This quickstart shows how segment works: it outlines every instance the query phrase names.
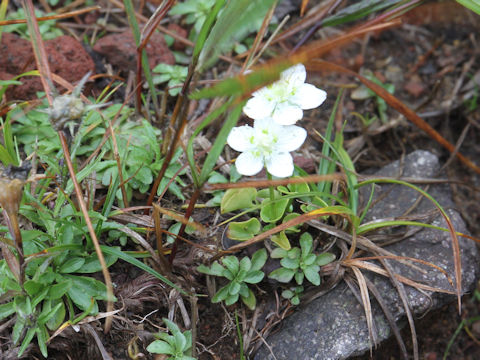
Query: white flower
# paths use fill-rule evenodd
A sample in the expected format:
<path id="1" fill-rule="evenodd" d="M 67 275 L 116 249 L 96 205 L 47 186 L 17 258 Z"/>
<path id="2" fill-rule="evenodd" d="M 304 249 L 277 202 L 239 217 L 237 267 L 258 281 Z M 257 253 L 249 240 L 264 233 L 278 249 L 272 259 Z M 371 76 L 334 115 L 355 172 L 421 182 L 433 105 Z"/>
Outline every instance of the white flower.
<path id="1" fill-rule="evenodd" d="M 307 134 L 306 130 L 300 127 L 292 125 L 288 126 L 283 126 L 276 123 L 270 118 L 256 119 L 253 128 L 247 125 L 233 128 L 227 139 L 227 143 L 235 150 L 241 152 L 235 163 L 239 173 L 243 175 L 251 176 L 260 172 L 265 165 L 269 173 L 277 177 L 287 177 L 292 175 L 294 169 L 292 157 L 289 152 L 296 150 L 302 145 L 306 138 Z"/>
<path id="2" fill-rule="evenodd" d="M 312 109 L 321 105 L 326 99 L 326 92 L 315 87 L 314 85 L 305 83 L 306 75 L 306 70 L 303 64 L 298 64 L 280 73 L 280 80 L 266 87 L 260 89 L 252 94 L 254 96 L 246 104 L 243 109 L 244 113 L 252 119 L 259 119 L 269 117 L 273 118 L 275 122 L 281 125 L 292 125 L 303 117 L 303 109 Z"/>

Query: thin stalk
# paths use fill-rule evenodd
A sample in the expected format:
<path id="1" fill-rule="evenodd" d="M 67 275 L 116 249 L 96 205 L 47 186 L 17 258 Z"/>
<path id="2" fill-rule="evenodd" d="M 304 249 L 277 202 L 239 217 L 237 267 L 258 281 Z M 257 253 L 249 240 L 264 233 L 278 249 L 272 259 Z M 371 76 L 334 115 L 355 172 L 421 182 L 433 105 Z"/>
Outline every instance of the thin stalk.
<path id="1" fill-rule="evenodd" d="M 269 185 L 269 190 L 270 200 L 272 201 L 276 200 L 275 199 L 274 187 L 271 185 Z M 273 180 L 272 175 L 267 171 L 266 170 L 267 178 L 269 181 Z"/>
<path id="2" fill-rule="evenodd" d="M 70 156 L 69 150 L 67 145 L 67 141 L 63 132 L 59 131 L 58 133 L 61 143 L 65 159 L 75 190 L 77 197 L 78 203 L 82 212 L 99 260 L 101 265 L 107 291 L 107 313 L 113 312 L 113 288 L 110 274 L 109 272 L 92 223 L 88 213 L 88 210 L 86 206 L 81 188 L 77 180 L 76 176 Z M 112 317 L 107 315 L 105 322 L 105 327 L 104 332 L 108 333 L 111 327 L 112 321 Z"/>

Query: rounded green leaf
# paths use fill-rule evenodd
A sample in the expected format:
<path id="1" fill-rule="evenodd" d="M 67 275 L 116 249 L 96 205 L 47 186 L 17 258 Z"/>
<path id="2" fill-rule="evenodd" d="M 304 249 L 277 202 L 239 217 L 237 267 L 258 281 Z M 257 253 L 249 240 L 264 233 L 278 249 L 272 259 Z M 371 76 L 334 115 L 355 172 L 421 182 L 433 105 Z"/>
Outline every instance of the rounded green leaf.
<path id="1" fill-rule="evenodd" d="M 257 195 L 257 190 L 254 188 L 240 188 L 238 189 L 228 189 L 225 193 L 222 199 L 220 207 L 222 215 L 224 213 L 230 212 L 241 209 L 253 207 L 254 201 Z"/>
<path id="2" fill-rule="evenodd" d="M 269 199 L 263 200 L 261 205 L 260 216 L 263 221 L 268 223 L 272 223 L 276 222 L 282 218 L 289 203 L 289 199 L 280 198 L 273 201 Z"/>
<path id="3" fill-rule="evenodd" d="M 169 344 L 161 340 L 155 340 L 150 344 L 148 345 L 147 350 L 151 353 L 160 354 L 164 354 L 173 355 L 174 351 L 173 347 Z"/>
<path id="4" fill-rule="evenodd" d="M 283 267 L 278 269 L 277 269 L 272 272 L 267 276 L 270 278 L 276 280 L 283 283 L 287 283 L 291 281 L 295 273 L 293 270 L 284 268 Z"/>
<path id="5" fill-rule="evenodd" d="M 237 294 L 228 296 L 225 300 L 225 305 L 229 306 L 232 305 L 238 301 L 239 296 L 238 292 Z"/>
<path id="6" fill-rule="evenodd" d="M 240 241 L 244 241 L 249 239 L 259 233 L 261 229 L 261 225 L 260 221 L 256 218 L 252 218 L 248 220 L 241 222 L 232 222 L 228 225 L 227 236 L 231 239 Z"/>
<path id="7" fill-rule="evenodd" d="M 233 256 L 228 256 L 222 259 L 223 266 L 224 264 L 232 274 L 237 274 L 239 270 L 239 261 L 237 257 Z"/>
<path id="8" fill-rule="evenodd" d="M 300 244 L 302 251 L 302 257 L 304 257 L 308 254 L 311 253 L 313 245 L 313 239 L 311 235 L 307 232 L 306 232 L 302 234 L 300 238 Z"/>
<path id="9" fill-rule="evenodd" d="M 288 257 L 284 257 L 280 262 L 282 266 L 283 267 L 289 269 L 295 270 L 299 268 L 300 266 L 300 259 L 298 258 L 294 258 L 292 259 Z"/>
<path id="10" fill-rule="evenodd" d="M 249 288 L 248 290 L 248 295 L 247 297 L 243 297 L 242 295 L 242 300 L 245 305 L 251 310 L 253 311 L 255 309 L 256 305 L 256 299 L 254 294 Z"/>
<path id="11" fill-rule="evenodd" d="M 229 296 L 228 285 L 223 287 L 213 296 L 212 301 L 212 303 L 216 303 L 220 302 L 224 300 Z"/>
<path id="12" fill-rule="evenodd" d="M 71 273 L 75 272 L 82 267 L 85 262 L 85 258 L 76 257 L 68 260 L 61 265 L 59 271 L 61 273 Z"/>
<path id="13" fill-rule="evenodd" d="M 320 277 L 318 271 L 318 266 L 314 265 L 316 266 L 309 266 L 307 267 L 303 270 L 306 278 L 313 284 L 317 286 L 320 285 Z"/>
<path id="14" fill-rule="evenodd" d="M 228 285 L 228 291 L 229 295 L 237 295 L 239 293 L 241 286 L 238 282 L 234 281 Z"/>
<path id="15" fill-rule="evenodd" d="M 267 259 L 267 252 L 265 248 L 258 250 L 253 254 L 251 261 L 251 269 L 252 271 L 259 270 L 263 267 Z"/>
<path id="16" fill-rule="evenodd" d="M 323 253 L 319 255 L 318 255 L 316 260 L 316 264 L 319 266 L 323 266 L 328 264 L 335 260 L 336 258 L 334 254 L 328 253 Z"/>
<path id="17" fill-rule="evenodd" d="M 298 270 L 295 274 L 295 280 L 298 285 L 301 285 L 303 283 L 304 277 L 305 277 L 303 272 L 299 271 Z"/>
<path id="18" fill-rule="evenodd" d="M 264 275 L 263 271 L 258 270 L 256 271 L 250 271 L 243 280 L 244 282 L 252 284 L 255 284 L 263 280 L 265 273 Z"/>
<path id="19" fill-rule="evenodd" d="M 284 249 L 280 248 L 276 248 L 271 252 L 270 257 L 275 259 L 276 258 L 282 258 L 287 256 L 287 251 Z"/>

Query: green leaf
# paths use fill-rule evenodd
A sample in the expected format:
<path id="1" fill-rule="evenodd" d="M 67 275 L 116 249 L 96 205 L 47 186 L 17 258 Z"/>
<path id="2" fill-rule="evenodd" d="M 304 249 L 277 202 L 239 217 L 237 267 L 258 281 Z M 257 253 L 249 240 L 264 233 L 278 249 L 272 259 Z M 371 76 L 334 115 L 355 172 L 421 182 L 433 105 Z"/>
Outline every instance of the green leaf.
<path id="1" fill-rule="evenodd" d="M 321 266 L 327 265 L 336 259 L 336 257 L 334 254 L 330 253 L 323 253 L 319 255 L 318 254 L 316 261 L 316 265 Z"/>
<path id="2" fill-rule="evenodd" d="M 235 256 L 228 256 L 222 259 L 223 266 L 224 264 L 230 272 L 235 275 L 236 274 L 239 272 L 239 261 L 237 257 Z"/>
<path id="3" fill-rule="evenodd" d="M 311 253 L 313 245 L 313 239 L 311 235 L 307 232 L 306 232 L 302 234 L 300 238 L 300 243 L 302 254 L 302 258 L 304 258 L 309 254 Z"/>
<path id="4" fill-rule="evenodd" d="M 223 287 L 213 296 L 212 301 L 212 303 L 217 303 L 226 299 L 229 295 L 228 289 L 228 285 Z"/>
<path id="5" fill-rule="evenodd" d="M 248 208 L 252 207 L 258 191 L 254 188 L 240 188 L 238 189 L 228 189 L 225 193 L 222 199 L 221 204 L 221 214 L 225 213 L 230 212 L 241 209 Z"/>
<path id="6" fill-rule="evenodd" d="M 47 344 L 47 340 L 49 337 L 48 331 L 44 325 L 39 325 L 36 330 L 37 340 L 40 350 L 42 354 L 45 358 L 48 358 Z"/>
<path id="7" fill-rule="evenodd" d="M 309 266 L 304 269 L 303 270 L 304 273 L 306 278 L 313 284 L 317 286 L 320 285 L 320 277 L 318 271 L 319 271 L 318 266 L 314 265 L 315 266 Z"/>
<path id="8" fill-rule="evenodd" d="M 303 283 L 304 277 L 304 273 L 301 271 L 297 271 L 295 274 L 295 280 L 298 285 L 301 285 Z"/>
<path id="9" fill-rule="evenodd" d="M 250 258 L 246 257 L 245 257 L 240 260 L 239 268 L 241 272 L 247 273 L 251 268 L 251 262 Z"/>
<path id="10" fill-rule="evenodd" d="M 260 216 L 263 221 L 268 223 L 272 223 L 276 222 L 282 218 L 288 205 L 290 200 L 285 198 L 277 199 L 273 201 L 269 199 L 263 200 L 261 205 Z"/>
<path id="11" fill-rule="evenodd" d="M 291 248 L 291 245 L 286 235 L 285 231 L 282 231 L 278 233 L 271 236 L 271 241 L 278 245 L 281 249 L 288 250 L 292 249 Z"/>
<path id="12" fill-rule="evenodd" d="M 291 281 L 295 273 L 293 270 L 281 267 L 271 272 L 268 276 L 270 278 L 278 281 L 283 283 L 287 283 Z"/>
<path id="13" fill-rule="evenodd" d="M 253 311 L 255 309 L 256 305 L 256 299 L 254 293 L 250 290 L 252 289 L 248 289 L 248 296 L 246 297 L 242 296 L 242 300 L 245 305 L 251 310 Z"/>
<path id="14" fill-rule="evenodd" d="M 33 280 L 27 280 L 24 284 L 24 288 L 28 294 L 32 297 L 36 295 L 43 287 L 43 284 L 40 283 Z"/>
<path id="15" fill-rule="evenodd" d="M 228 226 L 227 235 L 230 239 L 242 241 L 248 240 L 260 232 L 261 228 L 261 223 L 257 218 L 253 217 L 248 220 L 241 222 L 231 222 Z"/>
<path id="16" fill-rule="evenodd" d="M 36 332 L 36 328 L 34 327 L 30 327 L 27 331 L 27 332 L 23 340 L 18 353 L 18 357 L 22 357 L 21 356 L 33 339 L 34 336 Z"/>
<path id="17" fill-rule="evenodd" d="M 276 248 L 271 252 L 270 257 L 275 259 L 276 258 L 281 258 L 286 257 L 288 253 L 287 252 L 285 249 L 280 248 Z"/>
<path id="18" fill-rule="evenodd" d="M 146 350 L 150 352 L 150 353 L 161 354 L 173 355 L 175 353 L 173 347 L 169 344 L 161 340 L 156 340 L 149 344 Z"/>
<path id="19" fill-rule="evenodd" d="M 239 295 L 238 293 L 230 295 L 225 299 L 225 305 L 229 306 L 232 305 L 238 301 Z"/>
<path id="20" fill-rule="evenodd" d="M 267 259 L 267 252 L 265 248 L 258 250 L 253 254 L 251 261 L 251 271 L 256 271 L 261 269 L 264 265 Z"/>
<path id="21" fill-rule="evenodd" d="M 76 270 L 76 272 L 81 273 L 93 273 L 98 272 L 102 270 L 102 267 L 98 258 L 96 254 L 92 254 L 87 258 L 86 258 L 84 263 L 80 268 Z M 118 259 L 115 255 L 111 254 L 105 254 L 104 257 L 107 267 L 109 267 L 114 264 L 117 260 Z"/>
<path id="22" fill-rule="evenodd" d="M 232 281 L 228 286 L 228 291 L 229 295 L 237 295 L 240 291 L 241 286 L 238 282 L 234 281 Z"/>
<path id="23" fill-rule="evenodd" d="M 61 273 L 71 273 L 75 272 L 82 267 L 85 262 L 85 258 L 76 257 L 68 260 L 60 266 L 59 271 Z"/>
<path id="24" fill-rule="evenodd" d="M 300 266 L 300 259 L 298 258 L 294 258 L 284 257 L 280 262 L 282 267 L 289 269 L 295 270 L 299 268 Z"/>
<path id="25" fill-rule="evenodd" d="M 1 304 L 0 307 L 0 320 L 2 320 L 7 317 L 14 313 L 15 313 L 15 309 L 14 302 L 9 302 L 11 303 Z"/>
<path id="26" fill-rule="evenodd" d="M 300 232 L 300 228 L 302 224 L 302 223 L 299 224 L 285 229 L 285 233 L 296 233 Z M 286 223 L 286 222 L 291 220 L 301 215 L 297 213 L 289 213 L 282 219 L 282 223 Z"/>
<path id="27" fill-rule="evenodd" d="M 65 305 L 63 301 L 64 300 L 59 299 L 57 300 L 46 300 L 43 304 L 47 303 L 48 301 L 50 308 L 53 304 L 54 307 L 58 302 L 61 306 L 60 307 L 54 315 L 47 321 L 46 325 L 49 329 L 53 331 L 57 329 L 63 322 L 65 318 L 66 312 Z"/>
<path id="28" fill-rule="evenodd" d="M 318 257 L 314 254 L 311 253 L 309 254 L 303 258 L 302 259 L 303 264 L 307 266 L 314 264 L 317 258 Z"/>
<path id="29" fill-rule="evenodd" d="M 243 280 L 246 283 L 254 284 L 258 283 L 263 280 L 265 274 L 260 270 L 255 270 L 257 271 L 253 271 L 249 272 Z"/>
<path id="30" fill-rule="evenodd" d="M 223 273 L 225 269 L 223 266 L 221 266 L 216 260 L 211 266 L 210 268 L 202 264 L 197 267 L 197 271 L 208 275 L 219 276 L 223 276 Z"/>
<path id="31" fill-rule="evenodd" d="M 480 4 L 478 0 L 456 0 L 457 2 L 471 10 L 480 15 Z"/>

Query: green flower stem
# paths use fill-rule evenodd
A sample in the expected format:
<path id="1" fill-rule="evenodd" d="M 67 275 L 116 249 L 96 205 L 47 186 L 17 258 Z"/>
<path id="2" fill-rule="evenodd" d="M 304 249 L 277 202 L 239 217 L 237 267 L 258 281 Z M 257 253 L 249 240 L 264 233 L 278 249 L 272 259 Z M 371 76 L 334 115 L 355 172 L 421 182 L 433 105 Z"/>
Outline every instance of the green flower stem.
<path id="1" fill-rule="evenodd" d="M 276 200 L 275 199 L 274 187 L 270 185 L 269 188 L 270 200 L 272 201 Z M 268 180 L 272 180 L 272 176 L 266 169 L 267 178 Z"/>

